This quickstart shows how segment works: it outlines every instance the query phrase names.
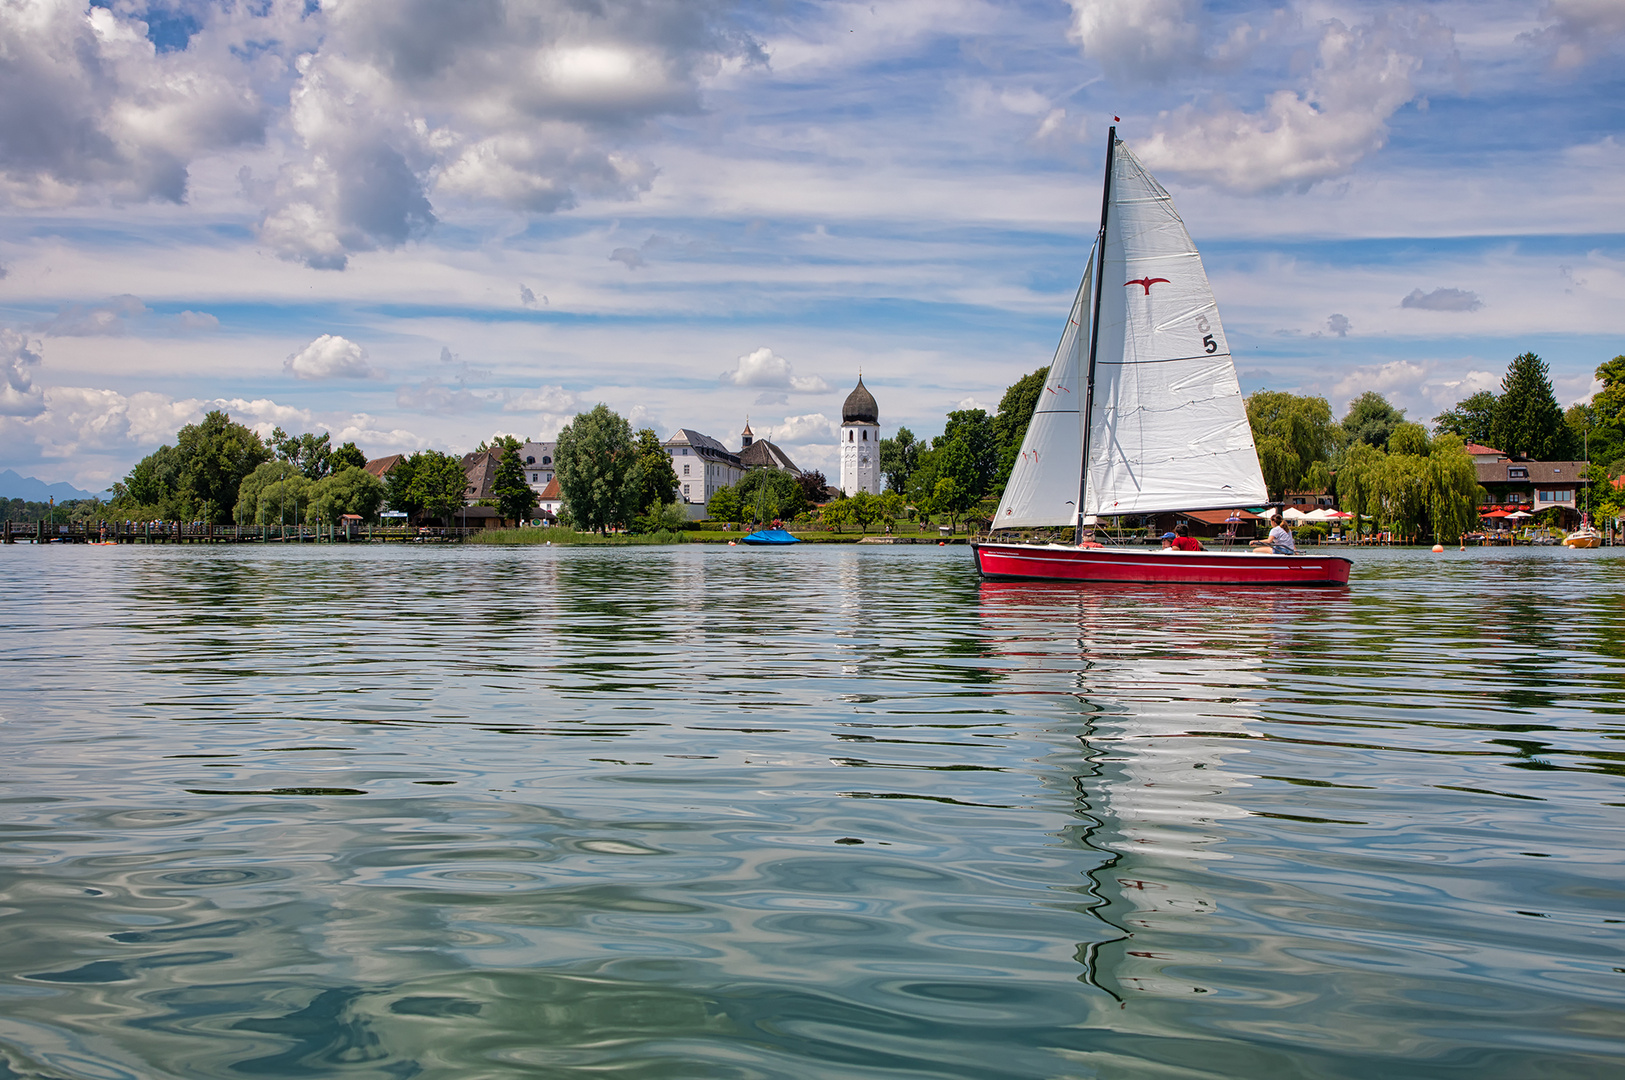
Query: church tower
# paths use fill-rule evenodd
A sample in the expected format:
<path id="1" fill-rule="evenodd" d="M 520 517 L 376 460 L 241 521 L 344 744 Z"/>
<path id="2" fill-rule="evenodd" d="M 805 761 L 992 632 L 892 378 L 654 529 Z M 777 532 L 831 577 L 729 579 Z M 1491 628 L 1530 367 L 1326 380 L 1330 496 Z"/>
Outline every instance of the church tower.
<path id="1" fill-rule="evenodd" d="M 860 373 L 858 384 L 844 402 L 839 446 L 841 457 L 840 488 L 848 496 L 864 491 L 878 496 L 880 489 L 878 406 L 873 396 L 864 385 Z"/>

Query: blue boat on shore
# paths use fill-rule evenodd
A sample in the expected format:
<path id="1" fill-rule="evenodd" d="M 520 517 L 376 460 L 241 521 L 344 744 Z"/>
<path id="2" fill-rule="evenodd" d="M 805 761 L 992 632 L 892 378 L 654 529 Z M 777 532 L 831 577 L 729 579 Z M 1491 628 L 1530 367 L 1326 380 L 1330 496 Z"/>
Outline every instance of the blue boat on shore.
<path id="1" fill-rule="evenodd" d="M 740 542 L 750 545 L 771 546 L 780 546 L 801 543 L 801 540 L 781 528 L 770 528 L 756 531 L 743 537 Z"/>

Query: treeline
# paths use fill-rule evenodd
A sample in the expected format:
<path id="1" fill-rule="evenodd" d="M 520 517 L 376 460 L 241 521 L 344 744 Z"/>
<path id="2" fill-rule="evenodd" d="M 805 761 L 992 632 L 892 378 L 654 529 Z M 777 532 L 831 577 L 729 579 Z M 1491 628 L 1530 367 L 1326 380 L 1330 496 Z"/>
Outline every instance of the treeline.
<path id="1" fill-rule="evenodd" d="M 67 500 L 59 503 L 12 498 L 0 500 L 0 522 L 43 522 L 51 524 L 68 524 L 78 522 L 92 522 L 106 519 L 108 505 L 97 498 Z"/>

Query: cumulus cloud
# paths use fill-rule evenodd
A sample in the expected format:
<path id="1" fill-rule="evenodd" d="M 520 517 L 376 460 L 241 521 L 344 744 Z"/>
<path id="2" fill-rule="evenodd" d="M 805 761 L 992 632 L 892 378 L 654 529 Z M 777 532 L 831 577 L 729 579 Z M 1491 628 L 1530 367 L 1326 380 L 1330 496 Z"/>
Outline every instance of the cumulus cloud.
<path id="1" fill-rule="evenodd" d="M 260 235 L 278 254 L 316 267 L 341 269 L 352 252 L 395 247 L 421 235 L 437 221 L 430 197 L 543 214 L 573 207 L 583 198 L 631 199 L 648 190 L 656 174 L 653 164 L 627 148 L 628 136 L 657 116 L 698 111 L 700 81 L 727 58 L 760 59 L 760 51 L 749 38 L 725 25 L 723 0 L 652 0 L 637 4 L 583 5 L 565 0 L 495 0 L 452 6 L 430 0 L 350 0 L 321 9 L 324 33 L 319 48 L 298 60 L 298 82 L 290 96 L 289 122 L 301 150 L 276 175 Z"/>
<path id="2" fill-rule="evenodd" d="M 839 434 L 839 425 L 821 413 L 785 417 L 782 424 L 774 425 L 760 433 L 761 437 L 783 445 L 795 445 L 834 442 Z"/>
<path id="3" fill-rule="evenodd" d="M 1331 396 L 1334 403 L 1342 401 L 1345 411 L 1349 402 L 1368 391 L 1375 391 L 1391 398 L 1395 393 L 1412 398 L 1419 396 L 1421 388 L 1428 375 L 1428 368 L 1408 361 L 1392 361 L 1381 365 L 1355 368 L 1334 383 Z"/>
<path id="4" fill-rule="evenodd" d="M 829 384 L 819 376 L 796 377 L 788 360 L 774 354 L 770 348 L 762 347 L 737 359 L 734 369 L 722 372 L 720 378 L 722 382 L 741 387 L 759 387 L 798 393 L 827 393 L 830 389 Z"/>
<path id="5" fill-rule="evenodd" d="M 1334 313 L 1328 317 L 1326 324 L 1326 331 L 1338 337 L 1346 337 L 1353 327 L 1350 321 L 1345 315 Z"/>
<path id="6" fill-rule="evenodd" d="M 1282 89 L 1270 94 L 1260 112 L 1244 112 L 1220 97 L 1203 106 L 1189 104 L 1159 117 L 1159 130 L 1136 149 L 1149 166 L 1239 193 L 1251 194 L 1287 187 L 1307 188 L 1315 182 L 1344 174 L 1386 142 L 1389 117 L 1418 94 L 1414 81 L 1428 54 L 1451 48 L 1453 36 L 1445 26 L 1423 14 L 1406 23 L 1382 14 L 1371 21 L 1350 27 L 1335 18 L 1323 24 L 1314 65 L 1301 89 Z"/>
<path id="7" fill-rule="evenodd" d="M 39 415 L 45 408 L 43 391 L 33 385 L 33 372 L 42 363 L 37 343 L 32 347 L 27 339 L 16 331 L 6 328 L 0 330 L 0 398 L 0 415 L 25 417 Z"/>
<path id="8" fill-rule="evenodd" d="M 32 329 L 49 336 L 121 336 L 128 331 L 130 321 L 147 315 L 149 311 L 141 300 L 131 295 L 121 295 L 96 305 L 72 304 L 63 307 L 53 319 L 35 325 Z"/>
<path id="9" fill-rule="evenodd" d="M 244 39 L 238 28 L 246 16 L 213 6 L 199 12 L 207 24 L 206 39 L 184 49 L 159 49 L 138 3 L 88 7 L 82 4 L 37 2 L 0 4 L 0 40 L 7 44 L 0 65 L 0 197 L 21 205 L 67 205 L 99 190 L 118 199 L 182 202 L 186 199 L 189 164 L 200 155 L 263 140 L 268 112 L 252 74 L 252 63 L 231 53 Z M 272 0 L 255 22 L 281 25 L 289 21 L 289 0 Z"/>
<path id="10" fill-rule="evenodd" d="M 1460 289 L 1439 287 L 1425 294 L 1419 287 L 1402 299 L 1400 307 L 1434 311 L 1465 312 L 1477 311 L 1484 305 L 1476 293 Z"/>
<path id="11" fill-rule="evenodd" d="M 341 336 L 324 334 L 287 358 L 283 369 L 297 378 L 308 380 L 381 378 L 383 373 L 369 365 L 365 348 Z"/>
<path id="12" fill-rule="evenodd" d="M 554 414 L 564 414 L 573 412 L 579 403 L 576 395 L 559 386 L 544 386 L 534 389 L 506 397 L 503 407 L 504 412 L 534 412 Z"/>
<path id="13" fill-rule="evenodd" d="M 1519 35 L 1520 40 L 1546 55 L 1552 67 L 1560 70 L 1578 68 L 1601 58 L 1625 43 L 1625 7 L 1616 0 L 1549 0 L 1540 10 L 1540 17 L 1549 23 L 1540 29 Z"/>
<path id="14" fill-rule="evenodd" d="M 1158 81 L 1201 64 L 1202 56 L 1202 8 L 1199 0 L 1071 0 L 1073 17 L 1068 36 L 1082 46 L 1084 54 L 1095 61 L 1113 80 Z"/>

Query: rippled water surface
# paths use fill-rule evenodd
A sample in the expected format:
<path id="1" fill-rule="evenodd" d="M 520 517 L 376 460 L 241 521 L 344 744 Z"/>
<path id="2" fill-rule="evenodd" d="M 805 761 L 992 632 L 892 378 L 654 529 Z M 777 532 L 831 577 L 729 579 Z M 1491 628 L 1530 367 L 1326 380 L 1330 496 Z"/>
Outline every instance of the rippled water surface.
<path id="1" fill-rule="evenodd" d="M 1046 586 L 978 582 L 964 548 L 641 549 L 13 548 L 0 560 L 0 1078 L 303 1077 L 1593 1077 L 1619 1073 L 1625 1050 L 1625 556 L 1603 551 L 1359 552 L 1348 591 Z"/>

